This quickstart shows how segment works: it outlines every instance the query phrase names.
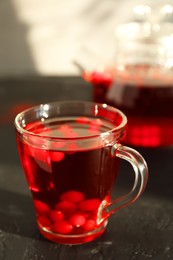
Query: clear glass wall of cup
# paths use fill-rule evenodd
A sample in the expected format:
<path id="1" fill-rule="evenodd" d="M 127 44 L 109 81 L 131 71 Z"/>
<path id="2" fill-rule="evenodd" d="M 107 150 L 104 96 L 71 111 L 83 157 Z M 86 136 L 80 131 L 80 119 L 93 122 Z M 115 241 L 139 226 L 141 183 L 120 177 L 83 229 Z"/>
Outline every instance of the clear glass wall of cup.
<path id="1" fill-rule="evenodd" d="M 122 208 L 128 206 L 141 196 L 146 186 L 148 177 L 148 171 L 146 163 L 143 157 L 135 150 L 122 145 L 121 142 L 124 137 L 127 123 L 126 116 L 119 110 L 104 104 L 74 101 L 66 101 L 46 104 L 42 104 L 24 111 L 16 116 L 15 122 L 17 143 L 20 157 L 29 188 L 32 194 L 36 215 L 39 230 L 44 237 L 55 242 L 63 244 L 79 244 L 89 242 L 96 239 L 104 233 L 110 216 Z M 120 198 L 112 198 L 112 192 L 118 173 L 121 159 L 128 161 L 134 169 L 134 183 L 130 192 Z"/>

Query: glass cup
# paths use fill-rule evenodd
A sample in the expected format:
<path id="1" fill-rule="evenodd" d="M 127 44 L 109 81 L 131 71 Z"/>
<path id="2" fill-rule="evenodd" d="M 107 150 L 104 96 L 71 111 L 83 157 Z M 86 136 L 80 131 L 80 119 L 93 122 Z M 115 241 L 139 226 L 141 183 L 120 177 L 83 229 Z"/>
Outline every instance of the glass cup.
<path id="1" fill-rule="evenodd" d="M 125 130 L 127 122 L 126 116 L 119 110 L 113 107 L 103 104 L 89 102 L 71 101 L 64 101 L 38 105 L 22 112 L 16 116 L 15 121 L 16 135 L 19 154 L 28 184 L 30 190 L 32 194 L 38 226 L 41 233 L 44 237 L 55 242 L 63 244 L 80 244 L 92 241 L 104 233 L 110 216 L 122 208 L 127 206 L 134 202 L 142 193 L 146 187 L 148 176 L 148 172 L 146 162 L 138 152 L 131 148 L 122 145 L 121 142 L 125 134 Z M 119 165 L 122 158 L 130 163 L 134 170 L 134 183 L 130 192 L 122 197 L 115 199 L 111 196 L 114 184 L 118 175 Z"/>

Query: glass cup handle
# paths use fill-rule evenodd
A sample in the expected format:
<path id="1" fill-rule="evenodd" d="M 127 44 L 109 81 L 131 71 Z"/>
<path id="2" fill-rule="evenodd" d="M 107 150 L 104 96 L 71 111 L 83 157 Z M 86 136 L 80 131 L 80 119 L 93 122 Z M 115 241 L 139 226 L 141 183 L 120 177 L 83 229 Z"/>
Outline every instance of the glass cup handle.
<path id="1" fill-rule="evenodd" d="M 112 146 L 111 153 L 112 157 L 118 157 L 127 161 L 131 164 L 134 170 L 135 176 L 134 183 L 132 188 L 129 193 L 110 202 L 109 204 L 104 201 L 102 203 L 99 209 L 98 216 L 98 223 L 100 223 L 106 219 L 111 215 L 122 208 L 126 207 L 134 202 L 140 197 L 144 190 L 146 186 L 148 178 L 148 168 L 146 163 L 142 155 L 135 150 L 129 147 L 121 145 L 122 144 L 115 144 Z"/>

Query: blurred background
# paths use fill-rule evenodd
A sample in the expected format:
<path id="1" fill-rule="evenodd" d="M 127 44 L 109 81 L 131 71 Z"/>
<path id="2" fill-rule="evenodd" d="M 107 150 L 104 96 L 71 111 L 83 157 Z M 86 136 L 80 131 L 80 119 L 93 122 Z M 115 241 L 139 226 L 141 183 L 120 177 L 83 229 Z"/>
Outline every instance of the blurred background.
<path id="1" fill-rule="evenodd" d="M 45 251 L 51 255 L 46 259 L 53 259 L 50 246 L 44 243 L 40 251 L 37 242 L 41 245 L 34 220 L 33 210 L 30 195 L 19 160 L 15 138 L 14 121 L 15 116 L 23 110 L 34 105 L 59 100 L 81 100 L 101 102 L 106 102 L 121 109 L 128 117 L 128 133 L 126 137 L 127 145 L 134 147 L 143 155 L 148 164 L 150 176 L 146 192 L 142 199 L 132 207 L 127 209 L 128 219 L 123 211 L 117 216 L 115 228 L 118 239 L 114 239 L 115 234 L 114 229 L 110 228 L 112 245 L 107 243 L 106 251 L 117 255 L 111 259 L 126 259 L 143 260 L 153 257 L 158 260 L 173 259 L 172 235 L 173 227 L 173 191 L 172 187 L 173 179 L 173 77 L 173 0 L 45 0 L 0 0 L 0 138 L 1 142 L 0 159 L 0 229 L 1 233 L 0 258 L 7 259 L 23 259 L 28 259 L 27 252 L 31 251 L 30 259 L 42 258 Z M 127 188 L 129 182 L 125 183 L 126 174 L 129 170 L 129 165 L 123 165 L 119 180 L 120 188 Z M 122 25 L 117 32 L 117 39 L 115 39 L 115 29 L 118 25 Z M 80 257 L 75 247 L 75 258 Z M 68 258 L 72 256 L 71 251 L 67 251 Z M 87 247 L 86 252 L 92 252 Z M 54 247 L 57 255 L 57 247 Z"/>
<path id="2" fill-rule="evenodd" d="M 112 37 L 116 21 L 120 19 L 122 15 L 125 16 L 125 13 L 119 12 L 119 7 L 122 1 L 108 0 L 89 0 L 85 1 L 75 0 L 23 0 L 0 0 L 0 7 L 0 76 L 19 75 L 67 75 L 74 75 L 78 73 L 78 69 L 74 65 L 72 61 L 78 48 L 86 44 L 96 45 L 96 48 L 104 46 L 103 51 L 109 55 L 113 46 Z M 128 2 L 124 0 L 122 2 Z"/>

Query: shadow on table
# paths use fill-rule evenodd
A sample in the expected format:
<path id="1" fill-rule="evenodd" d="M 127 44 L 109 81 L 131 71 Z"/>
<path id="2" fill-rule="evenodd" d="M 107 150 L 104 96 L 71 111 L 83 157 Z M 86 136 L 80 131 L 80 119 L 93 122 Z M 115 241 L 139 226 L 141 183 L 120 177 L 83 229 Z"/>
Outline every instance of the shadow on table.
<path id="1" fill-rule="evenodd" d="M 31 197 L 13 192 L 7 191 L 0 189 L 0 206 L 1 204 L 0 211 L 0 230 L 1 230 L 6 233 L 11 233 L 32 238 L 37 233 L 37 229 L 34 210 Z"/>

